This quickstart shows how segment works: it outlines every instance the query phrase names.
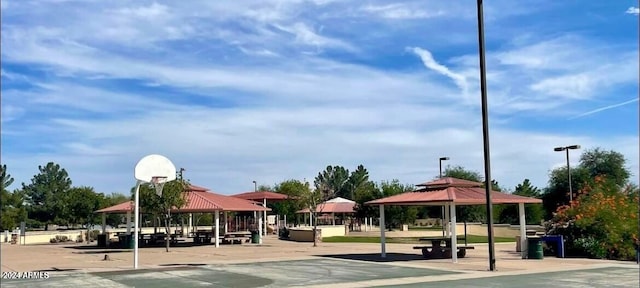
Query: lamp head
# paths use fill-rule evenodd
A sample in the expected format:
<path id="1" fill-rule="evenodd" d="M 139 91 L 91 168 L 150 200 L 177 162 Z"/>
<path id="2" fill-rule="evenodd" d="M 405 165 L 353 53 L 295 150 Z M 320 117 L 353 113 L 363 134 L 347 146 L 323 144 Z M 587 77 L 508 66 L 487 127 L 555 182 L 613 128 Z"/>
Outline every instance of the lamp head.
<path id="1" fill-rule="evenodd" d="M 554 151 L 558 152 L 563 151 L 567 148 L 563 147 L 557 147 L 553 149 L 555 150 Z"/>
<path id="2" fill-rule="evenodd" d="M 440 157 L 439 160 L 443 161 L 444 160 L 449 160 L 449 157 Z"/>
<path id="3" fill-rule="evenodd" d="M 570 149 L 579 149 L 582 147 L 579 145 L 570 145 L 572 146 L 568 146 L 565 148 Z"/>

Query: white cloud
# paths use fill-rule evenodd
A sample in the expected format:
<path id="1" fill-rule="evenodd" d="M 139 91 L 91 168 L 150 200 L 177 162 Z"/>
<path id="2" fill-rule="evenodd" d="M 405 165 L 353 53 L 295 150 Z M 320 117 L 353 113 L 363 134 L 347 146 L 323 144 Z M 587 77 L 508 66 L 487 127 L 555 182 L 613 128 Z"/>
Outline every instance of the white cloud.
<path id="1" fill-rule="evenodd" d="M 132 3 L 102 1 L 73 3 L 73 9 L 57 4 L 28 5 L 18 1 L 12 2 L 7 16 L 25 20 L 2 25 L 3 137 L 21 144 L 21 149 L 2 149 L 2 158 L 18 181 L 28 181 L 40 165 L 52 160 L 67 168 L 76 185 L 91 185 L 104 192 L 125 192 L 134 184 L 130 169 L 147 153 L 162 153 L 187 170 L 186 176 L 195 183 L 227 194 L 253 189 L 252 179 L 264 184 L 313 176 L 328 165 L 345 165 L 350 170 L 363 163 L 375 181 L 398 178 L 407 183 L 425 182 L 437 174 L 437 158 L 443 155 L 452 157 L 448 164 L 459 165 L 482 172 L 482 150 L 475 32 L 442 33 L 444 27 L 458 27 L 461 20 L 474 24 L 475 6 L 448 2 L 434 2 L 423 8 L 423 0 L 392 4 L 372 1 L 365 10 L 359 1 L 233 1 L 229 2 L 208 1 Z M 593 109 L 566 105 L 609 95 L 609 89 L 628 89 L 637 83 L 637 47 L 572 36 L 559 31 L 558 37 L 533 34 L 513 43 L 488 43 L 487 60 L 491 118 L 492 168 L 493 177 L 510 188 L 528 177 L 538 186 L 545 186 L 547 171 L 564 160 L 551 148 L 564 143 L 577 143 L 587 147 L 601 146 L 625 153 L 635 174 L 638 166 L 638 135 L 617 135 L 602 137 L 597 133 L 553 132 L 536 125 L 537 132 L 516 125 L 529 119 L 563 119 Z M 6 85 L 19 83 L 14 70 L 7 71 L 9 63 L 39 72 L 27 81 L 35 85 L 29 89 Z M 505 6 L 514 8 L 491 20 L 495 22 L 506 15 L 520 15 L 529 11 L 513 1 L 488 2 L 486 12 Z M 52 7 L 65 12 L 51 15 Z M 469 98 L 462 102 L 461 91 Z"/>
<path id="2" fill-rule="evenodd" d="M 393 4 L 383 5 L 369 5 L 362 7 L 362 10 L 375 15 L 379 15 L 380 17 L 392 19 L 417 19 L 430 18 L 444 15 L 444 12 L 440 10 L 436 11 L 430 12 L 413 7 L 409 7 L 405 5 L 398 3 Z"/>
<path id="3" fill-rule="evenodd" d="M 322 48 L 326 47 L 333 48 L 340 48 L 353 51 L 353 50 L 357 50 L 353 46 L 344 41 L 327 37 L 322 36 L 318 34 L 305 24 L 300 22 L 298 22 L 290 26 L 274 25 L 276 27 L 281 30 L 295 35 L 295 41 L 300 44 L 305 45 L 313 46 L 317 48 Z"/>
<path id="4" fill-rule="evenodd" d="M 640 8 L 638 7 L 634 7 L 632 6 L 627 9 L 625 13 L 628 14 L 636 15 L 640 14 Z"/>
<path id="5" fill-rule="evenodd" d="M 465 96 L 468 92 L 468 88 L 467 79 L 462 75 L 458 73 L 452 71 L 447 67 L 437 62 L 429 51 L 418 47 L 408 49 L 420 57 L 423 63 L 427 68 L 446 76 L 452 79 L 455 83 L 462 91 Z"/>

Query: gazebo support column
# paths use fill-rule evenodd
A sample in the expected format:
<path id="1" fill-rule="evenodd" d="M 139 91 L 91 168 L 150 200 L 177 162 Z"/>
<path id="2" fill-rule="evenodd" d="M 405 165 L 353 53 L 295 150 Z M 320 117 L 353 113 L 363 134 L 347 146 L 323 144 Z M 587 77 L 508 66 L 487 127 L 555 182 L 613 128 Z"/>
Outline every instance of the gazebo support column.
<path id="1" fill-rule="evenodd" d="M 262 213 L 257 213 L 259 214 L 258 223 L 258 228 L 262 226 L 262 221 L 263 221 L 262 217 Z M 259 244 L 262 244 L 263 242 L 263 238 L 261 234 L 259 233 L 258 232 L 259 238 Z"/>
<path id="2" fill-rule="evenodd" d="M 187 235 L 190 235 L 190 233 L 194 232 L 193 225 L 193 213 L 189 213 L 188 222 L 188 228 L 187 228 L 188 230 Z"/>
<path id="3" fill-rule="evenodd" d="M 228 232 L 228 223 L 229 225 L 228 216 L 228 212 L 226 211 L 223 212 L 225 224 L 224 225 L 224 233 L 227 234 Z"/>
<path id="4" fill-rule="evenodd" d="M 335 226 L 336 225 L 335 222 L 335 213 L 331 213 L 332 221 L 332 225 Z"/>
<path id="5" fill-rule="evenodd" d="M 265 209 L 263 213 L 264 229 L 264 234 L 262 235 L 266 236 L 267 235 L 268 227 L 267 214 L 267 210 Z M 264 199 L 263 200 L 263 207 L 267 208 L 267 202 L 266 198 Z"/>
<path id="6" fill-rule="evenodd" d="M 127 235 L 131 235 L 131 211 L 127 211 L 126 218 L 126 233 Z"/>
<path id="7" fill-rule="evenodd" d="M 386 251 L 385 224 L 384 205 L 380 205 L 379 207 L 380 211 L 380 221 L 379 219 L 380 226 L 381 254 L 381 258 L 386 258 Z"/>
<path id="8" fill-rule="evenodd" d="M 218 211 L 217 210 L 214 214 L 214 227 L 215 233 L 214 231 L 215 243 L 215 247 L 218 248 L 219 246 L 220 237 L 219 220 L 220 212 Z"/>
<path id="9" fill-rule="evenodd" d="M 457 222 L 456 215 L 456 207 L 455 203 L 452 202 L 450 205 L 451 223 L 451 240 L 452 246 L 451 244 L 452 261 L 453 263 L 457 263 L 457 233 L 456 229 L 457 227 L 456 220 Z"/>
<path id="10" fill-rule="evenodd" d="M 102 213 L 102 231 L 101 231 L 103 235 L 106 234 L 106 213 Z"/>
<path id="11" fill-rule="evenodd" d="M 526 224 L 525 211 L 525 207 L 524 203 L 519 203 L 518 205 L 519 211 L 520 241 L 521 255 L 523 259 L 525 258 L 527 254 L 526 253 L 527 249 L 526 244 L 527 246 L 526 235 Z"/>
<path id="12" fill-rule="evenodd" d="M 445 237 L 447 237 L 451 235 L 450 230 L 450 212 L 449 205 L 448 203 L 444 205 L 445 215 L 445 220 L 443 224 L 443 226 L 445 230 Z"/>

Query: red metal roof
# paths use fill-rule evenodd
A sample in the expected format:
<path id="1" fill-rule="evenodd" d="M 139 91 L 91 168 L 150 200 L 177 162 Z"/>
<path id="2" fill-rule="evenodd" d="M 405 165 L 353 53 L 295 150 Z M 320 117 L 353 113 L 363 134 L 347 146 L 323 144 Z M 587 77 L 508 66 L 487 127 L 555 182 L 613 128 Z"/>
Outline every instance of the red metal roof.
<path id="1" fill-rule="evenodd" d="M 189 190 L 185 194 L 187 204 L 183 207 L 179 209 L 172 209 L 172 213 L 197 213 L 204 212 L 227 211 L 270 211 L 271 209 L 263 207 L 256 202 L 234 197 L 213 193 L 206 188 L 193 185 L 190 185 Z M 134 210 L 134 204 L 132 200 L 95 211 L 98 213 L 124 213 Z"/>
<path id="2" fill-rule="evenodd" d="M 265 199 L 272 202 L 275 201 L 280 201 L 288 199 L 288 196 L 284 194 L 268 191 L 258 191 L 254 192 L 247 192 L 234 195 L 231 196 L 247 200 L 259 201 L 263 201 Z"/>
<path id="3" fill-rule="evenodd" d="M 175 210 L 175 212 L 182 213 L 190 213 L 222 211 L 270 211 L 271 209 L 262 206 L 255 202 L 235 197 L 208 192 L 196 191 L 187 192 L 187 203 L 184 207 Z"/>
<path id="4" fill-rule="evenodd" d="M 355 213 L 356 202 L 346 199 L 338 197 L 327 201 L 320 204 L 316 206 L 316 212 L 321 213 Z M 297 211 L 297 213 L 308 213 L 311 211 L 308 208 Z"/>
<path id="5" fill-rule="evenodd" d="M 440 205 L 445 202 L 452 202 L 458 205 L 478 205 L 486 203 L 485 188 L 479 187 L 483 184 L 476 182 L 453 178 L 443 178 L 432 182 L 426 183 L 426 188 L 416 191 L 412 191 L 371 201 L 364 203 L 367 205 Z M 541 199 L 510 194 L 495 191 L 491 191 L 492 201 L 493 204 L 539 203 L 543 203 Z M 437 188 L 439 185 L 447 185 L 447 187 Z M 474 183 L 474 187 L 468 187 Z"/>
<path id="6" fill-rule="evenodd" d="M 134 208 L 134 204 L 133 201 L 129 201 L 118 204 L 95 211 L 97 212 L 95 213 L 105 213 L 109 214 L 124 213 L 131 211 L 133 212 Z"/>

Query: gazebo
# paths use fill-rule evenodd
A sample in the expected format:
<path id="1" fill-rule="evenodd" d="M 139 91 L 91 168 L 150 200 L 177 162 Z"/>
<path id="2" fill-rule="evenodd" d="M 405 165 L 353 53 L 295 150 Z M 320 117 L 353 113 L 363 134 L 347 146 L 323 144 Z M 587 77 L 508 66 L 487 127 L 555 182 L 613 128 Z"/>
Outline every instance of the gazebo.
<path id="1" fill-rule="evenodd" d="M 452 262 L 457 263 L 457 255 L 456 210 L 456 206 L 475 205 L 486 205 L 486 197 L 485 190 L 482 183 L 470 181 L 449 177 L 445 177 L 429 182 L 416 185 L 424 188 L 371 201 L 365 203 L 365 205 L 378 205 L 380 209 L 381 256 L 386 258 L 384 206 L 389 205 L 407 206 L 411 205 L 422 206 L 444 206 L 445 212 L 445 222 L 451 225 L 451 231 L 445 235 L 450 237 L 452 254 Z M 492 204 L 519 204 L 520 239 L 522 248 L 526 246 L 526 228 L 524 204 L 533 203 L 542 203 L 542 199 L 527 197 L 499 192 L 491 190 Z M 522 249 L 523 256 L 526 252 L 526 249 Z"/>
<path id="2" fill-rule="evenodd" d="M 283 194 L 269 191 L 257 191 L 253 192 L 247 192 L 236 194 L 231 196 L 234 197 L 246 200 L 254 201 L 258 202 L 258 201 L 262 202 L 263 207 L 267 208 L 267 200 L 270 202 L 278 202 L 283 201 L 289 199 L 288 195 Z M 268 223 L 267 218 L 267 213 L 265 209 L 264 214 L 264 224 L 261 230 L 263 229 L 263 236 L 266 236 L 267 232 Z M 285 220 L 286 223 L 286 217 Z"/>
<path id="3" fill-rule="evenodd" d="M 221 211 L 226 215 L 227 212 L 250 211 L 256 211 L 263 212 L 271 209 L 264 207 L 255 202 L 229 196 L 213 193 L 206 188 L 194 185 L 190 185 L 189 190 L 185 192 L 186 202 L 185 206 L 179 208 L 171 209 L 171 213 L 213 213 L 214 217 L 214 223 L 215 247 L 219 247 L 220 241 L 220 225 L 219 220 Z M 95 211 L 97 213 L 102 213 L 102 233 L 105 234 L 106 220 L 106 214 L 127 213 L 127 234 L 131 233 L 131 229 L 129 224 L 131 220 L 131 215 L 134 210 L 134 205 L 133 201 L 128 201 L 122 203 Z M 192 217 L 189 217 L 189 226 L 191 226 Z M 225 231 L 227 225 L 225 223 Z"/>
<path id="4" fill-rule="evenodd" d="M 332 224 L 335 225 L 335 214 L 351 214 L 355 213 L 357 203 L 351 200 L 339 197 L 337 197 L 316 205 L 316 213 L 330 213 L 332 220 Z M 301 214 L 311 213 L 310 209 L 306 208 L 295 212 Z M 314 221 L 313 219 L 309 222 Z"/>

